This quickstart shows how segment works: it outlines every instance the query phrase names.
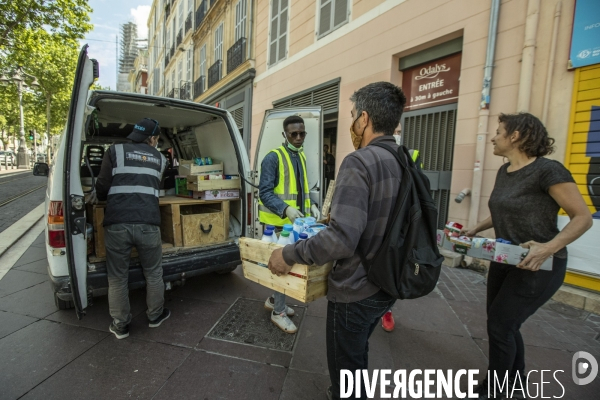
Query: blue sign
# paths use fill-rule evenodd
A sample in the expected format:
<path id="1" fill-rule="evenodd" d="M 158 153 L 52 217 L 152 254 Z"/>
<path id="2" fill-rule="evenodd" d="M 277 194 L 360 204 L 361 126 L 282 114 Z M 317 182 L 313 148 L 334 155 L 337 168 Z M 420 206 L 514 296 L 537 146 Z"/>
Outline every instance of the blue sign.
<path id="1" fill-rule="evenodd" d="M 571 65 L 574 68 L 600 63 L 600 0 L 577 0 L 576 3 L 570 57 Z"/>

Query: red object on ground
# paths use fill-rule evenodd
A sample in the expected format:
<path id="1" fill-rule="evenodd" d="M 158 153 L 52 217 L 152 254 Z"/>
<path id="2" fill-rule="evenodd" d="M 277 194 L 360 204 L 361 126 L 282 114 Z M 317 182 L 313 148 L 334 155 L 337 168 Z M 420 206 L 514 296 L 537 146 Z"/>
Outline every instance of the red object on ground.
<path id="1" fill-rule="evenodd" d="M 394 329 L 395 324 L 393 316 L 391 311 L 387 311 L 384 315 L 381 320 L 382 322 L 382 327 L 384 330 L 388 332 L 392 332 Z"/>

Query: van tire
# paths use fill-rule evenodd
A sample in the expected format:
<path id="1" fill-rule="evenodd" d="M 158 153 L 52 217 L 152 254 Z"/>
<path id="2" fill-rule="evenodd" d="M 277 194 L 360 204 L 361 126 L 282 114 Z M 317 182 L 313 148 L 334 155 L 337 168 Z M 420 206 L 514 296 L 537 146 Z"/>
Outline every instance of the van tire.
<path id="1" fill-rule="evenodd" d="M 235 265 L 237 266 L 226 268 L 228 269 L 219 270 L 221 271 L 216 271 L 217 274 L 222 275 L 228 274 L 234 271 L 239 266 Z"/>
<path id="2" fill-rule="evenodd" d="M 74 303 L 71 301 L 66 301 L 59 299 L 56 293 L 54 295 L 55 304 L 58 310 L 66 310 L 74 308 Z"/>

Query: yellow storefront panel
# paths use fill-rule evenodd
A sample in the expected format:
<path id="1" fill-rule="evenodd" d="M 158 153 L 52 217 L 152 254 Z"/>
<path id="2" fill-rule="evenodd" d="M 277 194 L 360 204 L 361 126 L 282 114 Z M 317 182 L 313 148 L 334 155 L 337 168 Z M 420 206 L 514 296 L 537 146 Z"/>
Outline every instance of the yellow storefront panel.
<path id="1" fill-rule="evenodd" d="M 591 186 L 588 184 L 599 174 L 600 155 L 598 148 L 600 124 L 600 65 L 595 65 L 575 70 L 575 79 L 572 97 L 570 125 L 565 158 L 565 165 L 571 172 L 579 190 L 590 212 L 594 217 L 594 227 L 571 245 L 575 248 L 581 247 L 583 243 L 597 242 L 597 237 L 600 233 L 600 226 L 597 222 L 600 217 L 600 196 L 594 194 L 595 189 L 600 184 Z M 600 291 L 600 263 L 575 258 L 569 262 L 568 268 L 573 270 L 568 271 L 565 283 L 591 290 Z M 575 271 L 592 271 L 592 274 L 582 273 Z M 565 215 L 562 209 L 560 215 Z"/>
<path id="2" fill-rule="evenodd" d="M 583 91 L 588 90 L 599 88 L 600 88 L 600 78 L 596 79 L 593 79 L 585 81 L 580 82 L 578 89 Z"/>
<path id="3" fill-rule="evenodd" d="M 578 101 L 596 100 L 596 99 L 600 98 L 600 87 L 599 89 L 587 90 L 580 91 L 578 94 Z"/>

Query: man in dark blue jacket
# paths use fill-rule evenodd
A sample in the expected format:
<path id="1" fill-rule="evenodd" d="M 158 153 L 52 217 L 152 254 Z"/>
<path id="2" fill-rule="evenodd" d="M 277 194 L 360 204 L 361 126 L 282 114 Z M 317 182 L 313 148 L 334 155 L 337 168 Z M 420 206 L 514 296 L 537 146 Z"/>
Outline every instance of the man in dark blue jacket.
<path id="1" fill-rule="evenodd" d="M 160 129 L 157 121 L 146 118 L 136 124 L 132 132 L 128 137 L 133 143 L 113 144 L 105 154 L 95 188 L 98 200 L 107 200 L 104 220 L 107 269 L 109 288 L 108 296 L 110 313 L 113 319 L 109 329 L 119 340 L 129 336 L 129 327 L 132 317 L 130 311 L 128 282 L 130 257 L 133 246 L 137 250 L 146 280 L 147 315 L 150 327 L 157 327 L 170 316 L 170 311 L 164 307 L 164 285 L 162 273 L 162 244 L 160 228 L 159 194 L 161 178 L 166 166 L 166 159 L 156 148 L 158 144 Z"/>

